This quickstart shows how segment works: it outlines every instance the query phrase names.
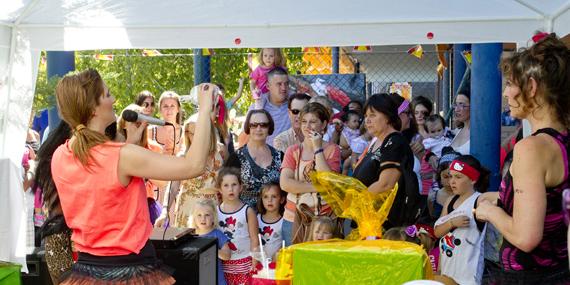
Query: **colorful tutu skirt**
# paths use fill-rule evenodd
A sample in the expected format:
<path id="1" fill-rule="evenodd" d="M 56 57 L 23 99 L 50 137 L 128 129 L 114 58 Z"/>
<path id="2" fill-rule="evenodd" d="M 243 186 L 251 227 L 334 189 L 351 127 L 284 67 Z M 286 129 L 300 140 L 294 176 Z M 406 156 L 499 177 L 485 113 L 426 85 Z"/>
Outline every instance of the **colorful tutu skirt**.
<path id="1" fill-rule="evenodd" d="M 75 285 L 86 284 L 103 284 L 110 285 L 114 284 L 153 285 L 167 285 L 174 284 L 175 280 L 167 273 L 161 269 L 161 265 L 156 258 L 154 247 L 148 241 L 139 254 L 133 254 L 122 256 L 96 256 L 85 253 L 79 253 L 78 260 L 72 267 L 72 269 L 68 274 L 62 275 L 60 284 L 71 284 Z"/>

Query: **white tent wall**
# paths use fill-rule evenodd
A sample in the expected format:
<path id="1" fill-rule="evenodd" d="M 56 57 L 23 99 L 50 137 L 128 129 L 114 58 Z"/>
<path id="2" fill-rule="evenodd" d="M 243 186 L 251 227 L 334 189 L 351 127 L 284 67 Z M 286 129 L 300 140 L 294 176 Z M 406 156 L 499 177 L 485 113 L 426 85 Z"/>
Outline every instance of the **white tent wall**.
<path id="1" fill-rule="evenodd" d="M 22 173 L 21 164 L 25 141 L 32 105 L 40 53 L 30 49 L 30 39 L 27 34 L 16 28 L 11 28 L 9 34 L 3 26 L 0 33 L 0 98 L 0 144 L 0 189 L 2 189 L 0 207 L 1 216 L 0 223 L 0 260 L 14 261 L 24 265 L 22 269 L 26 273 L 25 257 L 28 250 L 26 243 L 26 225 L 28 213 L 22 187 Z"/>

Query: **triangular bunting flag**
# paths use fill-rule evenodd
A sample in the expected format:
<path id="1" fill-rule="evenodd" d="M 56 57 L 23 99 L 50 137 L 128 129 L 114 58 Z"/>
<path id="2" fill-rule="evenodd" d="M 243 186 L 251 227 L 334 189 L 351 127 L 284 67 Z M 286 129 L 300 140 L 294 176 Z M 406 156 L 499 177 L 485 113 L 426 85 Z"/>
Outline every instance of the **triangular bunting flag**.
<path id="1" fill-rule="evenodd" d="M 101 54 L 95 54 L 94 57 L 95 59 L 99 60 L 112 61 L 114 57 L 113 55 L 107 54 L 109 55 Z"/>
<path id="2" fill-rule="evenodd" d="M 421 45 L 417 45 L 412 47 L 407 51 L 407 53 L 416 57 L 419 59 L 421 59 L 423 56 L 423 49 Z"/>
<path id="3" fill-rule="evenodd" d="M 353 51 L 360 52 L 370 52 L 372 50 L 371 47 L 372 46 L 354 46 L 353 49 Z"/>
<path id="4" fill-rule="evenodd" d="M 142 55 L 146 57 L 151 57 L 163 55 L 157 50 L 149 50 L 145 49 L 142 51 Z"/>
<path id="5" fill-rule="evenodd" d="M 468 66 L 471 66 L 472 60 L 472 55 L 471 50 L 466 50 L 462 52 L 462 55 Z"/>
<path id="6" fill-rule="evenodd" d="M 446 68 L 445 67 L 442 63 L 439 63 L 436 70 L 439 78 L 442 79 L 443 79 L 444 73 Z"/>
<path id="7" fill-rule="evenodd" d="M 202 51 L 202 55 L 205 56 L 210 56 L 215 54 L 213 49 L 203 48 Z"/>
<path id="8" fill-rule="evenodd" d="M 305 47 L 304 49 L 303 47 L 303 52 L 306 53 L 321 53 L 321 51 L 320 47 Z"/>
<path id="9" fill-rule="evenodd" d="M 445 57 L 445 52 L 450 49 L 450 45 L 446 44 L 436 44 L 436 50 L 439 63 L 445 68 L 449 67 L 447 61 Z"/>

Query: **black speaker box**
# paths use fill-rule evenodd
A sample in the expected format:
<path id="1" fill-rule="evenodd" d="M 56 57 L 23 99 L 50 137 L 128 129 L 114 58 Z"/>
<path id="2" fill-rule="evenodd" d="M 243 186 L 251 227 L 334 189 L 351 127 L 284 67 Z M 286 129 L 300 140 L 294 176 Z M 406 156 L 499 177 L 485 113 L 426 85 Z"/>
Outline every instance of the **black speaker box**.
<path id="1" fill-rule="evenodd" d="M 28 269 L 28 273 L 21 273 L 22 281 L 22 285 L 52 285 L 51 279 L 49 273 L 45 259 L 45 254 L 44 250 L 39 248 L 35 248 L 34 251 L 26 256 L 26 261 Z"/>
<path id="2" fill-rule="evenodd" d="M 176 284 L 209 285 L 217 285 L 217 240 L 214 238 L 191 237 L 190 239 L 179 245 L 173 248 L 162 248 L 156 247 L 157 257 L 168 267 L 173 270 L 172 275 L 176 280 Z"/>

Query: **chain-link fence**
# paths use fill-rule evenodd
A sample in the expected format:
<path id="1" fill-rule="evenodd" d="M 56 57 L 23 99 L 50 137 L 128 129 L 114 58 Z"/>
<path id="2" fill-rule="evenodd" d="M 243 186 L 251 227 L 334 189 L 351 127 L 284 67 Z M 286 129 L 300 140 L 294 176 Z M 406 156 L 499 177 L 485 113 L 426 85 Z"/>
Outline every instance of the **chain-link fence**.
<path id="1" fill-rule="evenodd" d="M 333 102 L 335 108 L 342 107 L 346 100 L 355 99 L 363 102 L 372 94 L 397 90 L 407 96 L 416 96 L 421 95 L 432 99 L 441 110 L 442 100 L 442 85 L 437 74 L 438 58 L 434 47 L 425 47 L 421 59 L 408 53 L 409 46 L 376 46 L 367 48 L 349 47 L 340 48 L 338 67 L 338 74 L 333 74 L 333 61 L 331 48 L 321 47 L 284 50 L 288 61 L 287 66 L 290 74 L 310 85 L 313 90 L 320 95 L 327 95 Z M 237 80 L 229 76 L 237 72 L 218 72 L 228 68 L 234 68 L 235 64 L 227 64 L 231 62 L 249 62 L 249 66 L 241 66 L 242 70 L 248 68 L 254 69 L 258 63 L 253 59 L 247 60 L 248 53 L 230 54 L 216 53 L 212 55 L 211 64 L 212 81 L 225 84 Z M 292 84 L 293 89 L 299 87 Z M 241 76 L 248 75 L 242 72 Z"/>
<path id="2" fill-rule="evenodd" d="M 317 93 L 331 98 L 335 108 L 340 109 L 347 101 L 354 99 L 364 102 L 372 93 L 389 92 L 394 83 L 408 83 L 411 87 L 410 92 L 412 96 L 423 95 L 435 101 L 438 107 L 441 103 L 441 85 L 438 80 L 436 69 L 438 62 L 436 52 L 432 46 L 424 46 L 423 56 L 419 58 L 407 52 L 410 46 L 375 46 L 368 48 L 342 47 L 339 52 L 338 73 L 333 74 L 333 62 L 331 47 L 307 48 L 286 48 L 282 49 L 287 59 L 287 66 L 289 73 L 308 85 Z M 149 90 L 158 98 L 163 91 L 172 90 L 180 94 L 187 94 L 193 85 L 195 56 L 193 50 L 109 50 L 105 51 L 84 51 L 76 53 L 76 69 L 96 68 L 101 73 L 117 100 L 117 108 L 121 109 L 130 104 L 141 90 Z M 209 56 L 210 74 L 210 82 L 223 84 L 227 92 L 227 100 L 237 93 L 240 78 L 244 79 L 243 97 L 238 102 L 235 107 L 238 114 L 243 114 L 252 103 L 249 76 L 251 72 L 259 63 L 256 59 L 259 49 L 204 49 L 203 52 Z M 46 107 L 48 103 L 46 99 L 53 94 L 55 82 L 47 83 L 45 72 L 45 62 L 41 64 L 36 93 L 36 101 L 34 107 L 38 110 Z M 299 87 L 292 84 L 293 89 Z"/>

